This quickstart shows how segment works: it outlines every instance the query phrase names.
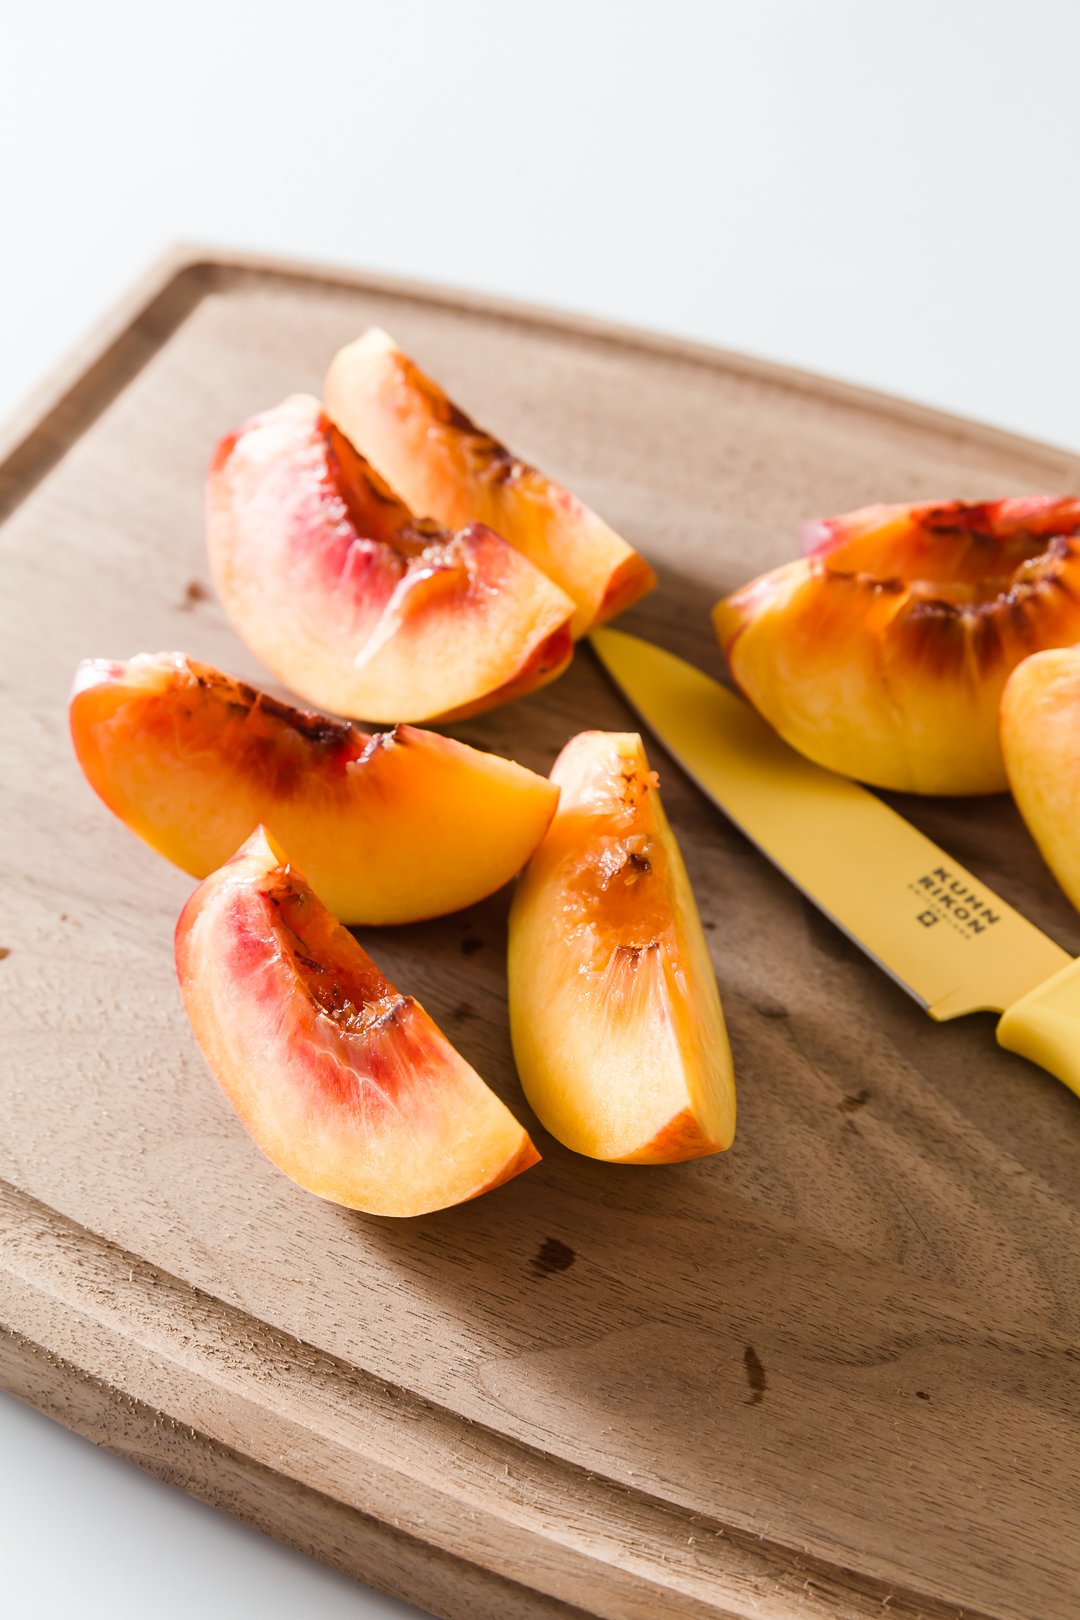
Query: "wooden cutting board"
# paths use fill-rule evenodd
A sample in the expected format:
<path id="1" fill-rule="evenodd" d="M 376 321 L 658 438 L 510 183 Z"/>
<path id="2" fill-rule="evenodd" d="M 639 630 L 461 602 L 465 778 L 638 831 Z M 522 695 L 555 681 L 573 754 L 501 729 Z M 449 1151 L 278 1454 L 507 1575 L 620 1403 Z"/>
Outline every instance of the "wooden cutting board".
<path id="1" fill-rule="evenodd" d="M 293 390 L 317 390 L 331 353 L 372 321 L 386 326 L 481 420 L 582 494 L 657 564 L 661 587 L 624 623 L 718 670 L 706 612 L 717 595 L 793 553 L 799 520 L 877 500 L 1076 489 L 1080 467 L 1065 453 L 838 385 L 696 347 L 479 299 L 290 264 L 212 255 L 173 259 L 132 298 L 13 432 L 3 470 L 1 751 L 5 887 L 0 913 L 0 1379 L 7 1388 L 118 1453 L 337 1566 L 445 1616 L 800 1617 L 1067 1619 L 1080 1611 L 1079 1102 L 1046 1075 L 995 1048 L 989 1017 L 936 1027 L 775 873 L 652 745 L 713 946 L 739 1076 L 740 1132 L 729 1155 L 671 1168 L 605 1167 L 568 1154 L 536 1127 L 517 1089 L 507 1035 L 503 961 L 506 896 L 426 927 L 370 932 L 363 941 L 531 1125 L 543 1164 L 479 1203 L 401 1224 L 347 1212 L 302 1193 L 261 1158 L 218 1093 L 189 1035 L 173 978 L 172 926 L 191 884 L 113 821 L 80 779 L 66 738 L 65 697 L 77 659 L 175 647 L 260 680 L 209 590 L 201 522 L 202 475 L 217 436 Z M 1080 931 L 1004 798 L 901 805 L 914 821 L 1074 952 Z M 544 771 L 572 731 L 632 723 L 587 650 L 549 691 L 456 730 Z"/>

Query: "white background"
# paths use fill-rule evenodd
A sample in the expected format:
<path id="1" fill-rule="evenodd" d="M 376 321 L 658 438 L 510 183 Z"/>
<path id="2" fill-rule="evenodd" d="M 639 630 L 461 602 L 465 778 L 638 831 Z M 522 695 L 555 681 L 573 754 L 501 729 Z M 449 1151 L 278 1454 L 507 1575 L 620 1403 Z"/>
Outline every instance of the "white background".
<path id="1" fill-rule="evenodd" d="M 887 389 L 1074 447 L 1080 446 L 1076 318 L 1080 239 L 1080 6 L 1073 0 L 762 0 L 482 3 L 472 0 L 139 4 L 97 3 L 0 7 L 0 412 L 12 407 L 165 246 L 180 239 L 248 246 L 491 290 L 702 338 Z M 227 1521 L 0 1397 L 0 1593 L 13 1620 L 133 1620 L 304 1613 L 308 1620 L 410 1613 Z"/>

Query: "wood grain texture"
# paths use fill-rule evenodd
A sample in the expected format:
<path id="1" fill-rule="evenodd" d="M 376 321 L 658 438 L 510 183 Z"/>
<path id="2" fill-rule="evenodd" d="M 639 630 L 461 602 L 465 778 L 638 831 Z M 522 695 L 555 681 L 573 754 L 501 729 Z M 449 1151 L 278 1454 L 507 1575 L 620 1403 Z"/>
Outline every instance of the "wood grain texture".
<path id="1" fill-rule="evenodd" d="M 77 658 L 177 647 L 268 685 L 204 587 L 201 476 L 218 434 L 295 389 L 317 390 L 329 355 L 372 320 L 385 326 L 481 420 L 593 503 L 659 567 L 662 585 L 625 624 L 716 670 L 707 609 L 719 593 L 793 553 L 799 520 L 877 500 L 1076 488 L 1080 469 L 1066 454 L 855 391 L 679 343 L 339 273 L 205 255 L 173 262 L 129 302 L 70 375 L 11 433 L 1 481 L 3 859 L 0 958 L 0 1380 L 63 1422 L 325 1559 L 446 1616 L 942 1617 L 1061 1620 L 1076 1613 L 1080 1574 L 1079 1107 L 1065 1088 L 994 1046 L 989 1018 L 935 1027 L 751 850 L 654 746 L 668 807 L 701 901 L 731 1029 L 740 1093 L 739 1137 L 726 1157 L 668 1168 L 605 1167 L 568 1155 L 528 1116 L 509 1059 L 503 968 L 506 896 L 426 927 L 368 932 L 363 940 L 392 979 L 414 993 L 536 1133 L 543 1164 L 478 1204 L 397 1225 L 343 1211 L 302 1194 L 260 1158 L 209 1079 L 188 1033 L 172 975 L 171 928 L 190 885 L 113 822 L 81 781 L 66 739 L 65 695 Z M 1080 932 L 1007 802 L 897 801 L 902 811 L 1071 950 Z M 455 731 L 546 771 L 566 736 L 586 725 L 626 728 L 630 716 L 585 651 L 554 688 Z"/>

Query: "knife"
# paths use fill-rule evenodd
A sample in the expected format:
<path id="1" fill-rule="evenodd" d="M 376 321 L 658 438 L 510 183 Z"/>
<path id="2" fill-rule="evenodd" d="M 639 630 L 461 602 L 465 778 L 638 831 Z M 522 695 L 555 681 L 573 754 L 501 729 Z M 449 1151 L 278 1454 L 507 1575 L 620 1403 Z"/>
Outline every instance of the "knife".
<path id="1" fill-rule="evenodd" d="M 796 886 L 937 1021 L 985 1009 L 1001 1013 L 996 1032 L 1000 1045 L 1037 1063 L 1080 1096 L 1080 959 L 1076 960 L 872 792 L 810 761 L 783 741 L 749 704 L 684 660 L 620 630 L 600 630 L 589 638 L 601 663 L 643 721 L 701 789 Z"/>

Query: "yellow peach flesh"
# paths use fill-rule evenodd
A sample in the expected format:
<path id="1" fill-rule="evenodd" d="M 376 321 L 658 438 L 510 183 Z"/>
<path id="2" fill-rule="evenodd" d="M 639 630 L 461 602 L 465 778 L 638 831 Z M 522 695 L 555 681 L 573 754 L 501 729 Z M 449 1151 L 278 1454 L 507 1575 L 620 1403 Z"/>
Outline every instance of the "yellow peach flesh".
<path id="1" fill-rule="evenodd" d="M 630 606 L 655 585 L 655 575 L 639 554 L 584 503 L 476 426 L 386 333 L 374 328 L 337 354 L 324 384 L 325 409 L 413 509 L 429 512 L 453 529 L 474 521 L 491 526 L 570 596 L 577 605 L 571 627 L 576 638 Z"/>
<path id="2" fill-rule="evenodd" d="M 416 1001 L 399 993 L 290 866 L 279 859 L 260 828 L 231 861 L 198 886 L 181 914 L 176 933 L 176 964 L 184 1002 L 198 1044 L 227 1098 L 263 1153 L 292 1180 L 322 1198 L 373 1214 L 408 1217 L 447 1207 L 490 1191 L 540 1158 L 520 1123 L 445 1038 Z"/>
<path id="3" fill-rule="evenodd" d="M 1021 814 L 1051 871 L 1074 906 L 1080 909 L 1080 647 L 1042 651 L 1017 665 L 1003 692 L 1001 711 L 1001 744 L 1010 787 Z"/>
<path id="4" fill-rule="evenodd" d="M 571 657 L 571 600 L 502 538 L 478 522 L 453 534 L 410 512 L 309 396 L 295 396 L 223 440 L 213 460 L 207 484 L 207 539 L 211 569 L 226 611 L 245 642 L 270 669 L 308 701 L 336 712 L 375 722 L 420 721 L 479 712 L 539 687 L 560 674 Z"/>
<path id="5" fill-rule="evenodd" d="M 510 915 L 509 992 L 513 1046 L 525 1092 L 540 1119 L 564 1145 L 594 1158 L 635 1163 L 670 1162 L 724 1150 L 733 1138 L 735 1109 L 731 1056 L 709 953 L 685 868 L 637 734 L 582 733 L 565 747 L 551 775 L 562 791 L 558 810 L 547 835 L 520 878 Z"/>
<path id="6" fill-rule="evenodd" d="M 166 857 L 200 879 L 222 864 L 256 825 L 263 821 L 296 859 L 325 904 L 347 922 L 373 925 L 413 921 L 470 905 L 507 883 L 537 845 L 554 812 L 558 791 L 547 780 L 513 762 L 409 725 L 369 736 L 351 722 L 298 710 L 181 654 L 160 654 L 117 663 L 90 660 L 79 668 L 69 710 L 76 754 L 91 786 L 124 823 Z"/>
<path id="7" fill-rule="evenodd" d="M 1007 783 L 997 733 L 998 706 L 1008 674 L 1032 651 L 1080 640 L 1080 502 L 1045 498 L 1027 498 L 979 505 L 955 502 L 917 507 L 872 508 L 818 525 L 811 555 L 766 573 L 717 605 L 713 621 L 736 683 L 787 742 L 821 764 L 879 787 L 939 795 L 999 792 Z"/>

